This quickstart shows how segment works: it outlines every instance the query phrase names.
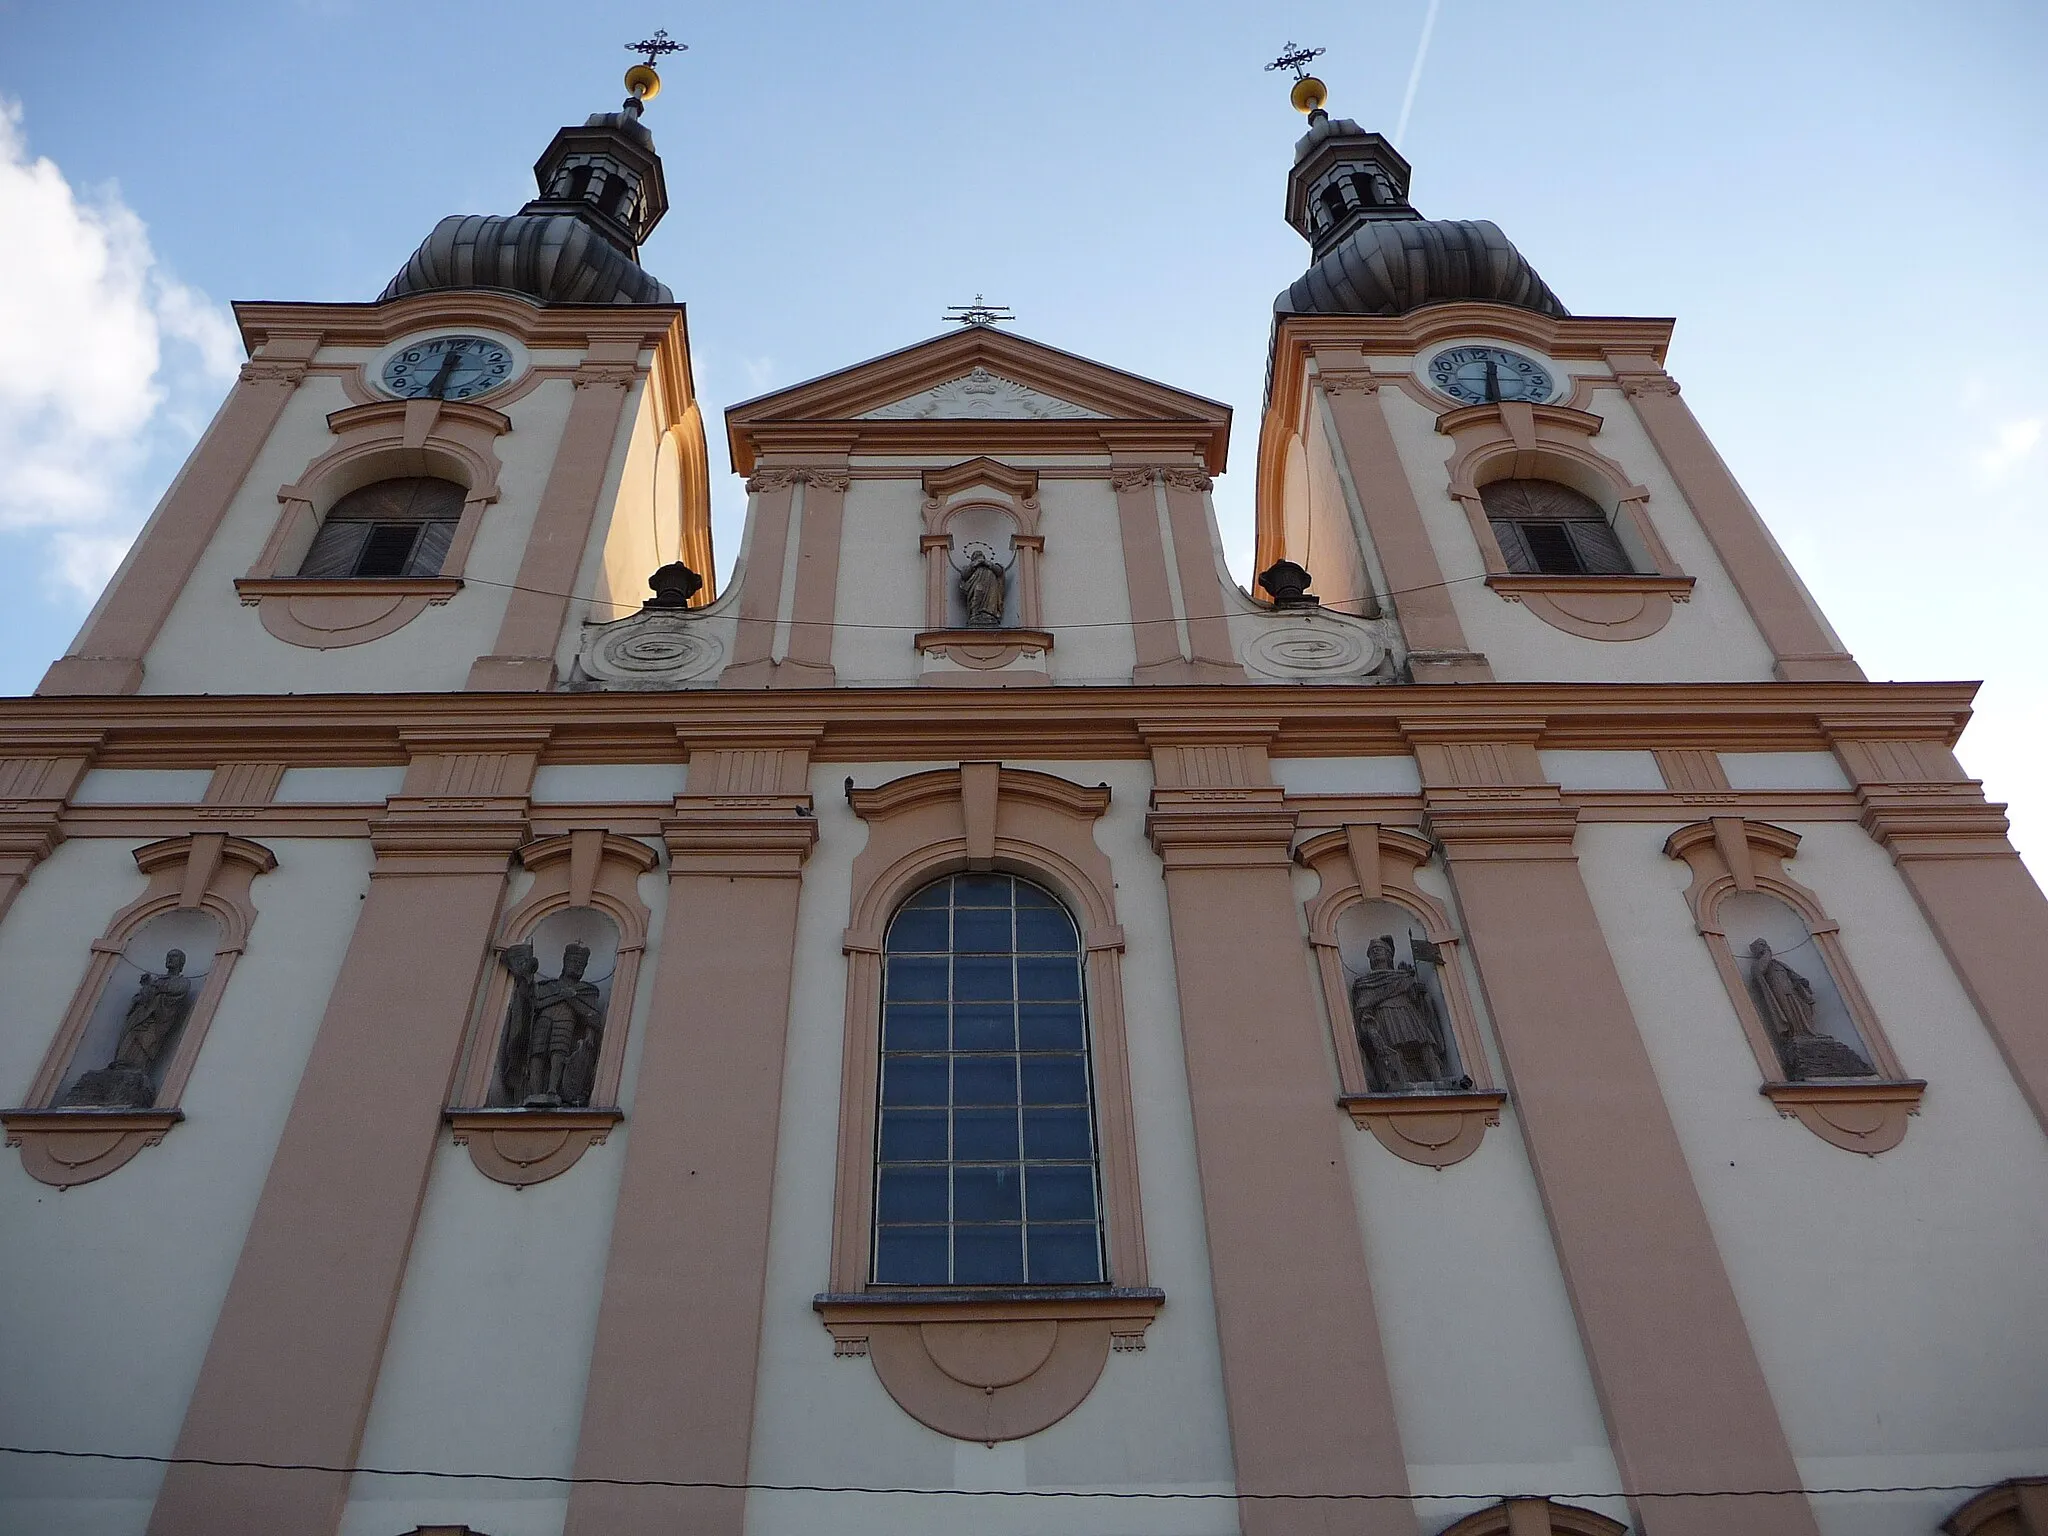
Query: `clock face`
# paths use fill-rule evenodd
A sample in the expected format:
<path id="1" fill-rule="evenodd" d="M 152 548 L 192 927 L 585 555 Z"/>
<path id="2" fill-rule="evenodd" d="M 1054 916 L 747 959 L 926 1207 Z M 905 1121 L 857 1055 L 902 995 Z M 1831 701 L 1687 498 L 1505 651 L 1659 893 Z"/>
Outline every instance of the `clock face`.
<path id="1" fill-rule="evenodd" d="M 1555 383 L 1547 368 L 1524 355 L 1496 346 L 1475 345 L 1449 348 L 1430 359 L 1426 371 L 1428 383 L 1441 393 L 1467 405 L 1509 400 L 1545 403 L 1554 395 Z"/>
<path id="2" fill-rule="evenodd" d="M 509 347 L 487 338 L 473 335 L 443 335 L 424 340 L 403 348 L 386 362 L 380 379 L 386 389 L 403 398 L 467 399 L 494 389 L 505 383 L 514 370 L 514 360 Z"/>

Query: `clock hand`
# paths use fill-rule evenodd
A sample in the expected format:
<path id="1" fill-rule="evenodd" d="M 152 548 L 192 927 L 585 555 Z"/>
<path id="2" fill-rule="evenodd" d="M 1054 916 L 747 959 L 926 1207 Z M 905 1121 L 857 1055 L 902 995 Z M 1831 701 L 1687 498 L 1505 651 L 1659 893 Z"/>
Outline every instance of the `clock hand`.
<path id="1" fill-rule="evenodd" d="M 1490 360 L 1485 363 L 1484 399 L 1489 403 L 1501 401 L 1500 387 L 1499 365 L 1495 362 Z"/>
<path id="2" fill-rule="evenodd" d="M 456 369 L 462 361 L 460 353 L 452 349 L 445 353 L 437 371 L 425 392 L 428 398 L 443 399 L 447 398 L 445 392 Z"/>

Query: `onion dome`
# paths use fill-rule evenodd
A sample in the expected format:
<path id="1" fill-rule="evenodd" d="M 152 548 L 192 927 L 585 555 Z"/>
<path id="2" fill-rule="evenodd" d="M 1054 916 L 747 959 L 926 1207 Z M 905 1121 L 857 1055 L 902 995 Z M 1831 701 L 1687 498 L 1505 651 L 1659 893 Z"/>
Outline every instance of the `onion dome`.
<path id="1" fill-rule="evenodd" d="M 1318 106 L 1311 114 L 1311 129 L 1298 141 L 1287 193 L 1287 221 L 1310 242 L 1315 259 L 1308 271 L 1275 300 L 1276 313 L 1399 315 L 1430 304 L 1464 300 L 1503 304 L 1555 317 L 1568 313 L 1534 269 L 1494 223 L 1483 220 L 1425 220 L 1407 201 L 1411 167 L 1384 139 L 1349 120 L 1331 120 Z"/>
<path id="2" fill-rule="evenodd" d="M 668 210 L 661 163 L 648 130 L 640 121 L 641 101 L 638 93 L 617 112 L 594 114 L 581 126 L 561 128 L 534 168 L 539 195 L 514 215 L 455 215 L 442 219 L 380 295 L 380 301 L 415 293 L 468 288 L 509 290 L 547 304 L 583 305 L 673 303 L 672 290 L 639 267 L 638 247 Z"/>

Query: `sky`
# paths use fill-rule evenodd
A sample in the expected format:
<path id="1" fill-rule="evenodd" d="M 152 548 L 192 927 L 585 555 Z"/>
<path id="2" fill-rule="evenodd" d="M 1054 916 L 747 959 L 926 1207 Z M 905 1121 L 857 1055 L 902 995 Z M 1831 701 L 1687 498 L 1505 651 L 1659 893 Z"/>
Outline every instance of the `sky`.
<path id="1" fill-rule="evenodd" d="M 32 690 L 205 425 L 240 360 L 230 300 L 371 300 L 442 214 L 514 211 L 532 192 L 530 165 L 559 125 L 617 106 L 626 43 L 663 26 L 686 43 L 647 118 L 664 158 L 672 210 L 641 258 L 684 299 L 717 477 L 713 528 L 722 575 L 737 549 L 745 493 L 727 469 L 719 415 L 728 404 L 921 340 L 977 293 L 1014 307 L 1023 334 L 1233 405 L 1232 463 L 1215 496 L 1232 567 L 1250 577 L 1252 485 L 1271 301 L 1308 263 L 1280 214 L 1298 118 L 1270 61 L 1289 40 L 1320 46 L 1332 111 L 1388 133 L 1415 167 L 1412 198 L 1426 216 L 1494 218 L 1576 314 L 1677 316 L 1670 371 L 1818 599 L 1873 679 L 1984 680 L 1961 758 L 2011 810 L 2020 848 L 2048 869 L 2048 261 L 2048 9 L 2031 0 L 1665 0 L 1317 0 L 1256 6 L 1208 0 L 1036 0 L 1032 5 L 778 0 L 695 8 L 654 0 L 298 0 L 72 3 L 0 0 L 0 557 L 16 575 L 0 614 L 0 693 Z"/>

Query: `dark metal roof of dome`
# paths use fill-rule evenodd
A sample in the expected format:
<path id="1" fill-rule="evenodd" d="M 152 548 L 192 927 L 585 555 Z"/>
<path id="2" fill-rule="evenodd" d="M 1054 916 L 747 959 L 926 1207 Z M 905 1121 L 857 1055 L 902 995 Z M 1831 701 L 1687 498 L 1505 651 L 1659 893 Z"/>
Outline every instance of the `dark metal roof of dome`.
<path id="1" fill-rule="evenodd" d="M 544 303 L 585 305 L 673 303 L 673 292 L 638 265 L 638 247 L 668 209 L 660 161 L 635 99 L 618 112 L 592 114 L 583 125 L 560 129 L 533 169 L 540 195 L 513 215 L 455 215 L 442 219 L 380 295 L 380 301 L 417 293 L 466 288 L 488 288 L 516 292 Z"/>
<path id="2" fill-rule="evenodd" d="M 1317 112 L 1307 133 L 1298 141 L 1287 193 L 1287 219 L 1311 244 L 1315 259 L 1308 271 L 1275 300 L 1277 314 L 1401 314 L 1431 304 L 1463 300 L 1498 303 L 1559 317 L 1568 311 L 1495 223 L 1483 220 L 1425 220 L 1408 201 L 1410 166 L 1382 136 Z"/>

